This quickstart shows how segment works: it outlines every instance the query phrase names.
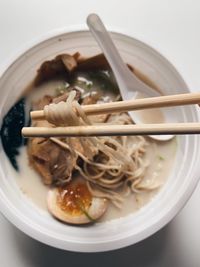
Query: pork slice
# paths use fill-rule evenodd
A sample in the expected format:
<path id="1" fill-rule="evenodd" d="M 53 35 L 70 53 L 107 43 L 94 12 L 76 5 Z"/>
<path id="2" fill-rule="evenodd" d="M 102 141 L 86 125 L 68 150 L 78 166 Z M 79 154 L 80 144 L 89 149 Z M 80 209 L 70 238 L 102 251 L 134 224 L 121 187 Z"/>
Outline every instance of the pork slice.
<path id="1" fill-rule="evenodd" d="M 60 184 L 69 181 L 71 178 L 72 172 L 76 163 L 76 156 L 71 153 L 71 152 L 61 148 L 61 147 L 51 141 L 52 140 L 41 138 L 34 138 L 29 141 L 28 148 L 28 152 L 31 166 L 40 174 L 44 183 L 49 185 L 55 183 Z"/>
<path id="2" fill-rule="evenodd" d="M 55 183 L 61 184 L 71 179 L 72 172 L 74 167 L 76 163 L 76 156 L 69 151 L 64 149 L 50 140 L 51 139 L 39 138 L 32 138 L 28 140 L 28 145 L 27 149 L 29 158 L 30 165 L 40 174 L 42 179 L 44 183 L 48 185 Z M 44 96 L 43 98 L 38 101 L 34 103 L 34 109 L 43 109 L 45 105 L 46 105 L 52 102 L 52 97 L 48 96 Z M 53 127 L 53 125 L 43 119 L 42 121 L 36 121 L 32 123 L 33 126 L 38 127 Z"/>
<path id="3" fill-rule="evenodd" d="M 100 94 L 96 92 L 95 94 L 90 94 L 87 96 L 83 98 L 82 105 L 86 105 L 95 104 L 97 103 L 101 96 Z M 106 122 L 109 116 L 108 114 L 101 114 L 99 115 L 89 116 L 89 117 L 93 124 L 94 123 L 102 123 Z"/>
<path id="4" fill-rule="evenodd" d="M 76 54 L 73 56 L 72 56 L 68 54 L 62 54 L 57 56 L 54 59 L 43 62 L 37 72 L 37 74 L 34 80 L 34 84 L 37 85 L 41 84 L 42 82 L 53 79 L 58 76 L 63 76 L 63 75 L 67 78 L 69 77 L 69 73 L 75 70 L 77 66 Z"/>

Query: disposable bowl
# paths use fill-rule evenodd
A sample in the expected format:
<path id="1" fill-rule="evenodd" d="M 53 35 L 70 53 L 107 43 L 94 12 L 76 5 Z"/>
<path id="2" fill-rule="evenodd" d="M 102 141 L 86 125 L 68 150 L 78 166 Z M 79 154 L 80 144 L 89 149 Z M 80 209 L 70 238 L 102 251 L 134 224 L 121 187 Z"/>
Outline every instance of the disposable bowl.
<path id="1" fill-rule="evenodd" d="M 98 223 L 86 227 L 66 225 L 52 218 L 50 214 L 40 209 L 29 200 L 20 190 L 16 183 L 16 178 L 12 176 L 11 166 L 0 143 L 0 209 L 7 219 L 26 234 L 46 244 L 59 248 L 72 251 L 89 252 L 106 251 L 124 247 L 138 242 L 153 234 L 164 226 L 179 212 L 191 195 L 199 179 L 200 163 L 200 136 L 196 135 L 191 136 L 187 135 L 183 135 L 178 137 L 177 151 L 174 166 L 166 183 L 152 201 L 135 213 L 118 219 L 106 222 Z M 6 113 L 16 100 L 20 96 L 27 85 L 34 77 L 39 66 L 46 60 L 51 59 L 55 56 L 62 53 L 73 53 L 78 51 L 85 56 L 91 56 L 101 52 L 96 42 L 88 31 L 79 30 L 55 34 L 33 45 L 24 52 L 19 54 L 5 69 L 0 79 L 0 124 Z M 189 92 L 189 89 L 183 79 L 168 60 L 164 58 L 161 54 L 151 47 L 136 39 L 119 33 L 113 32 L 112 37 L 124 60 L 138 69 L 150 78 L 157 86 L 161 88 L 164 94 L 171 94 Z M 200 120 L 198 107 L 194 105 L 192 106 L 179 107 L 171 109 L 172 117 L 178 122 L 196 122 Z"/>

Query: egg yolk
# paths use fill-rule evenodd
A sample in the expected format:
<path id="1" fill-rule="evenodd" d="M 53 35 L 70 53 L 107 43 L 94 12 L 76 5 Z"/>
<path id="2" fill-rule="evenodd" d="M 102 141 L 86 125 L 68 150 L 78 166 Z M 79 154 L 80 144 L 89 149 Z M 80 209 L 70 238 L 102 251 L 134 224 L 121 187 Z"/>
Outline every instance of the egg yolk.
<path id="1" fill-rule="evenodd" d="M 73 215 L 78 215 L 88 210 L 91 204 L 92 200 L 92 196 L 88 189 L 86 184 L 80 182 L 75 184 L 70 184 L 64 187 L 60 187 L 58 190 L 59 194 L 58 195 L 57 201 L 59 205 L 62 210 L 72 214 Z"/>

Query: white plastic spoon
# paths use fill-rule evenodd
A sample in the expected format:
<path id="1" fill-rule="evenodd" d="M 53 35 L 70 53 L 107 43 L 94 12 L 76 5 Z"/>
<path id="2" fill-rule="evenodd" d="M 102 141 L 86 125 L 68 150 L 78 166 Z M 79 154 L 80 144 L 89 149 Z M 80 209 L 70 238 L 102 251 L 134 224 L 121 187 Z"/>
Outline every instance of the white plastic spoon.
<path id="1" fill-rule="evenodd" d="M 146 96 L 150 97 L 154 97 L 160 95 L 157 91 L 147 85 L 137 78 L 135 74 L 131 72 L 127 66 L 123 61 L 120 55 L 111 38 L 99 16 L 95 14 L 90 14 L 87 18 L 87 23 L 90 30 L 92 34 L 101 48 L 105 56 L 108 61 L 113 72 L 120 90 L 121 95 L 124 100 L 129 100 L 137 97 L 137 93 L 141 93 Z M 161 135 L 157 136 L 151 135 L 150 137 L 156 140 L 162 141 L 166 141 L 174 137 L 173 135 Z M 130 111 L 129 114 L 135 123 L 142 123 L 141 119 L 136 112 Z"/>

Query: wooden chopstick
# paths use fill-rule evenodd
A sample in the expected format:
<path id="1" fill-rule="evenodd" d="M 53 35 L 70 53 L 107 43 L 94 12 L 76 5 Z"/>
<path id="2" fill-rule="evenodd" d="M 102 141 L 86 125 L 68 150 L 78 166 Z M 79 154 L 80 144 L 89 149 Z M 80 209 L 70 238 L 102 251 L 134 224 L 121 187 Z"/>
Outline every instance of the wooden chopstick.
<path id="1" fill-rule="evenodd" d="M 57 128 L 39 127 L 24 127 L 22 130 L 22 135 L 25 137 L 70 137 L 93 136 L 108 136 L 143 135 L 151 135 L 184 134 L 200 134 L 200 123 L 166 123 L 164 124 L 143 124 L 131 125 L 133 124 L 127 125 L 104 125 L 82 126 L 56 127 Z"/>
<path id="2" fill-rule="evenodd" d="M 185 93 L 187 94 L 182 94 L 162 96 L 149 98 L 137 99 L 125 101 L 121 101 L 105 103 L 101 104 L 83 105 L 82 106 L 83 109 L 87 116 L 88 115 L 92 115 L 112 113 L 123 112 L 128 112 L 126 111 L 145 109 L 165 107 L 185 105 L 194 104 L 199 104 L 200 102 L 200 93 Z M 46 119 L 43 110 L 38 110 L 40 111 L 32 111 L 31 114 L 31 118 L 34 120 L 42 120 Z"/>

